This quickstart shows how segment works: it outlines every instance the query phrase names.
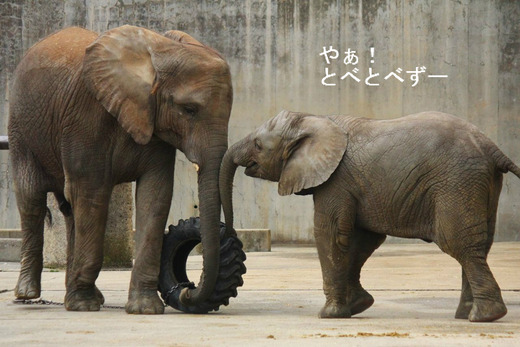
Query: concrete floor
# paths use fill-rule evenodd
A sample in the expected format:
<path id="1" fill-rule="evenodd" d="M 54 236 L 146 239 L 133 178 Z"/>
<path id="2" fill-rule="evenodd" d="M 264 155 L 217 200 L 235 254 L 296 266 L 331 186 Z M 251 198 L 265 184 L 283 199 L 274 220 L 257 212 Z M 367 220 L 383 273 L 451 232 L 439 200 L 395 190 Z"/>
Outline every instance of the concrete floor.
<path id="1" fill-rule="evenodd" d="M 0 263 L 0 346 L 34 345 L 43 346 L 65 345 L 70 346 L 223 346 L 261 346 L 268 345 L 293 346 L 337 345 L 364 346 L 520 346 L 520 242 L 512 243 L 496 243 L 493 247 L 489 259 L 490 266 L 501 288 L 509 312 L 505 317 L 494 323 L 471 323 L 453 318 L 458 301 L 460 286 L 460 267 L 452 258 L 440 252 L 434 244 L 385 244 L 369 259 L 362 273 L 362 282 L 375 298 L 376 302 L 370 309 L 351 319 L 326 320 L 317 318 L 317 314 L 324 302 L 320 270 L 316 250 L 311 247 L 274 246 L 271 253 L 249 253 L 246 263 L 248 270 L 238 296 L 218 312 L 205 315 L 190 315 L 167 308 L 165 314 L 157 316 L 129 315 L 121 309 L 105 308 L 98 312 L 68 312 L 61 306 L 18 305 L 13 303 L 13 290 L 18 274 L 18 265 L 13 263 Z M 97 282 L 105 297 L 107 305 L 123 306 L 126 301 L 130 271 L 102 271 Z M 45 270 L 42 279 L 42 299 L 62 302 L 64 295 L 64 273 Z M 201 261 L 200 256 L 192 256 L 188 263 L 190 279 L 197 279 Z"/>

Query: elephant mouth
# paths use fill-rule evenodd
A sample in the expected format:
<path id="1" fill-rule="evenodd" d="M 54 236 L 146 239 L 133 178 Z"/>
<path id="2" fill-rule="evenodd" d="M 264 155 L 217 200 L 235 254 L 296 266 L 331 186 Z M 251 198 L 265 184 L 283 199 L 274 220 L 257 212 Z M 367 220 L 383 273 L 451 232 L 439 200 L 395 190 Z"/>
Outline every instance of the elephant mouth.
<path id="1" fill-rule="evenodd" d="M 259 168 L 258 163 L 254 161 L 252 161 L 246 165 L 245 174 L 249 176 L 255 176 Z"/>
<path id="2" fill-rule="evenodd" d="M 185 155 L 188 160 L 188 161 L 194 165 L 200 166 L 199 165 L 197 158 L 193 155 L 189 154 L 185 154 Z"/>

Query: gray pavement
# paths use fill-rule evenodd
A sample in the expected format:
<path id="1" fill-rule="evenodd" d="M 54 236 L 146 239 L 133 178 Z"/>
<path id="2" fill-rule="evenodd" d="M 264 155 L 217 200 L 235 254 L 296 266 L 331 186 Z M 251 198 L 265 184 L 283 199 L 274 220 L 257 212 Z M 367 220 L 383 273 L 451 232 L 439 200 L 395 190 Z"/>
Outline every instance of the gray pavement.
<path id="1" fill-rule="evenodd" d="M 19 265 L 12 263 L 0 263 L 0 346 L 91 346 L 278 346 L 350 345 L 359 346 L 520 346 L 520 243 L 495 243 L 489 257 L 490 266 L 501 288 L 509 312 L 505 317 L 494 323 L 471 323 L 453 318 L 460 293 L 460 267 L 454 260 L 440 251 L 433 244 L 385 244 L 369 259 L 362 272 L 362 283 L 377 300 L 370 309 L 351 319 L 320 320 L 316 315 L 324 302 L 319 264 L 315 247 L 299 247 L 273 246 L 272 252 L 247 254 L 245 284 L 239 290 L 239 295 L 218 312 L 205 315 L 190 315 L 167 308 L 165 314 L 156 316 L 128 315 L 123 309 L 105 308 L 98 312 L 68 312 L 61 306 L 19 305 L 12 303 Z M 130 271 L 102 271 L 97 283 L 104 294 L 107 305 L 121 306 L 125 304 L 130 276 Z M 42 299 L 62 302 L 64 295 L 64 273 L 47 270 L 42 275 Z M 189 277 L 197 281 L 200 272 L 201 256 L 191 256 L 188 263 Z"/>

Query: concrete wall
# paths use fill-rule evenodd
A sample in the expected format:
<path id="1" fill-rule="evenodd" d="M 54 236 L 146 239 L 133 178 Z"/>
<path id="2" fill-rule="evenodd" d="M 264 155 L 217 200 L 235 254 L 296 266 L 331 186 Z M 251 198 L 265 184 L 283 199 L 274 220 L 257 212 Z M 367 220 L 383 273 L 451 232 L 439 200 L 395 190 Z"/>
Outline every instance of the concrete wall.
<path id="1" fill-rule="evenodd" d="M 516 162 L 520 164 L 520 91 L 520 1 L 462 1 L 296 0 L 169 1 L 165 0 L 4 0 L 0 5 L 0 133 L 6 132 L 10 77 L 23 53 L 36 41 L 55 30 L 71 25 L 79 25 L 99 32 L 125 24 L 139 25 L 162 32 L 173 28 L 183 30 L 218 50 L 227 58 L 233 73 L 235 100 L 230 126 L 230 143 L 236 141 L 282 109 L 297 110 L 320 114 L 348 113 L 381 118 L 390 118 L 425 110 L 436 110 L 456 114 L 476 124 Z M 270 228 L 274 241 L 312 241 L 312 200 L 308 197 L 278 197 L 275 184 L 244 177 L 239 170 L 235 186 L 236 221 L 239 228 Z M 497 240 L 520 240 L 520 180 L 507 174 L 499 208 Z M 191 165 L 179 154 L 176 176 L 175 196 L 170 222 L 196 214 L 196 177 Z M 2 152 L 0 159 L 0 228 L 14 228 L 19 224 L 14 200 L 7 177 L 7 156 Z M 359 83 L 338 77 L 355 68 L 342 62 L 348 48 L 357 51 Z M 340 57 L 328 66 L 320 53 L 331 45 L 340 52 Z M 423 66 L 427 68 L 414 88 L 407 72 Z M 335 76 L 336 87 L 327 87 L 320 84 L 327 67 Z M 370 69 L 378 74 L 379 86 L 367 86 L 364 82 Z M 402 68 L 403 82 L 383 77 Z M 427 74 L 448 75 L 448 78 L 426 78 Z M 370 53 L 371 46 L 375 49 L 372 64 Z"/>

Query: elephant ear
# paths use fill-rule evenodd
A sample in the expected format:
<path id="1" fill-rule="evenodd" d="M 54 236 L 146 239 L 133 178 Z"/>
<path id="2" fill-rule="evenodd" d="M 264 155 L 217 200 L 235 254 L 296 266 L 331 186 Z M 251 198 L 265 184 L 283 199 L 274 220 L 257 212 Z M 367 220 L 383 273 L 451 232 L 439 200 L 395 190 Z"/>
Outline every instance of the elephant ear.
<path id="1" fill-rule="evenodd" d="M 318 186 L 325 182 L 337 168 L 346 150 L 347 144 L 347 135 L 341 128 L 328 118 L 317 116 L 307 115 L 293 121 L 293 125 L 289 127 L 297 130 L 294 136 L 287 144 L 284 150 L 283 156 L 284 164 L 279 182 L 278 191 L 280 195 L 284 196 L 299 192 L 304 189 L 307 189 Z"/>
<path id="2" fill-rule="evenodd" d="M 166 44 L 172 45 L 172 41 L 152 31 L 142 28 L 126 25 L 103 33 L 97 40 L 87 47 L 83 65 L 84 79 L 88 88 L 109 113 L 116 117 L 120 124 L 132 137 L 138 144 L 145 144 L 150 141 L 154 128 L 154 119 L 149 107 L 149 97 L 156 74 L 152 59 L 155 47 Z"/>
<path id="3" fill-rule="evenodd" d="M 195 45 L 200 46 L 204 46 L 204 45 L 194 38 L 188 34 L 184 32 L 177 30 L 170 30 L 166 32 L 165 31 L 164 36 L 174 41 L 177 41 L 181 43 L 186 43 Z"/>

